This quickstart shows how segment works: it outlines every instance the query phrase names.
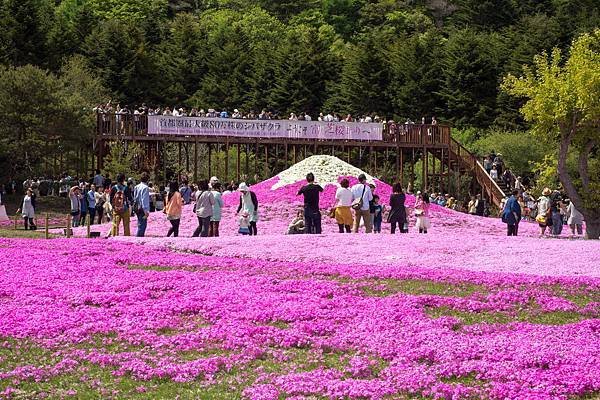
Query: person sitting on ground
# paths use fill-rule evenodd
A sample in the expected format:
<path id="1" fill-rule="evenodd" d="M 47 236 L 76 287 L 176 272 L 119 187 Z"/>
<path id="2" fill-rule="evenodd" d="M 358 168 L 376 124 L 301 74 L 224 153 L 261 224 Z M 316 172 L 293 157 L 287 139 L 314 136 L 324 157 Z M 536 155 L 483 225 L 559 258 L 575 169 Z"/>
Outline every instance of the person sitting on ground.
<path id="1" fill-rule="evenodd" d="M 298 210 L 296 217 L 292 220 L 288 227 L 287 235 L 296 234 L 303 234 L 305 230 L 304 214 L 302 210 Z"/>

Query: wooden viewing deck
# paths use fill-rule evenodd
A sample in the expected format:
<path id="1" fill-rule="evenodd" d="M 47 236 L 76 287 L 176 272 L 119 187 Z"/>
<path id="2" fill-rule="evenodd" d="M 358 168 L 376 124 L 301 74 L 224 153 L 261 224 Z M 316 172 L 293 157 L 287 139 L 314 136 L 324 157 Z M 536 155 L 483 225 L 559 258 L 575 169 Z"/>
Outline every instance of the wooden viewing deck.
<path id="1" fill-rule="evenodd" d="M 111 142 L 121 141 L 138 143 L 145 149 L 146 168 L 155 170 L 166 169 L 167 144 L 174 143 L 178 146 L 178 164 L 193 173 L 194 180 L 199 179 L 198 156 L 200 146 L 206 146 L 203 157 L 207 157 L 207 175 L 211 176 L 216 172 L 213 168 L 213 152 L 225 151 L 228 155 L 232 146 L 236 154 L 235 177 L 239 180 L 242 174 L 249 176 L 252 172 L 247 157 L 241 163 L 241 154 L 254 155 L 254 173 L 259 172 L 259 159 L 263 158 L 265 170 L 271 170 L 269 163 L 277 166 L 280 171 L 311 155 L 320 154 L 334 155 L 351 163 L 353 154 L 359 153 L 360 165 L 376 176 L 386 168 L 393 168 L 395 179 L 407 177 L 411 182 L 415 177 L 415 163 L 421 159 L 421 179 L 424 187 L 442 191 L 450 186 L 450 180 L 458 176 L 471 176 L 480 187 L 483 194 L 495 205 L 499 205 L 504 193 L 489 176 L 477 158 L 451 137 L 451 129 L 448 125 L 394 124 L 383 125 L 383 140 L 353 140 L 286 138 L 280 137 L 259 138 L 235 136 L 163 134 L 148 134 L 148 117 L 143 115 L 98 114 L 95 146 L 99 168 L 101 168 Z M 224 173 L 227 178 L 230 174 L 229 157 L 224 157 Z"/>

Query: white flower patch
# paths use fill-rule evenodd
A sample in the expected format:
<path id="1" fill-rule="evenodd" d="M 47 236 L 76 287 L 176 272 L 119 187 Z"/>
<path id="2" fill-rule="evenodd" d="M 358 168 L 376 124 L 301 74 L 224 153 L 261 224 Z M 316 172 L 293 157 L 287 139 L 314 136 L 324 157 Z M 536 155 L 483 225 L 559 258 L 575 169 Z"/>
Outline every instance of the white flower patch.
<path id="1" fill-rule="evenodd" d="M 357 177 L 361 174 L 366 175 L 368 183 L 375 183 L 374 178 L 360 169 L 334 156 L 326 155 L 314 155 L 303 160 L 277 175 L 279 179 L 272 187 L 271 190 L 275 190 L 280 188 L 306 179 L 306 175 L 311 172 L 315 175 L 315 182 L 324 187 L 329 184 L 338 185 L 338 179 L 342 176 L 352 176 Z"/>

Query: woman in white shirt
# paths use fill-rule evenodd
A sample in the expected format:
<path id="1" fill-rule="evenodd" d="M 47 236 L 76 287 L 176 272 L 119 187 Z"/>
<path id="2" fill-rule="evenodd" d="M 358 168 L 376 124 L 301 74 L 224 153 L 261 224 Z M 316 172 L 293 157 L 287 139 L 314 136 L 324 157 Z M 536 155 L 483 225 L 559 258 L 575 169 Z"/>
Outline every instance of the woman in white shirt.
<path id="1" fill-rule="evenodd" d="M 341 187 L 337 189 L 335 196 L 336 201 L 335 206 L 335 218 L 339 228 L 339 233 L 351 233 L 351 227 L 353 224 L 353 218 L 351 208 L 353 197 L 351 190 L 349 188 L 349 181 L 345 177 L 340 183 Z"/>

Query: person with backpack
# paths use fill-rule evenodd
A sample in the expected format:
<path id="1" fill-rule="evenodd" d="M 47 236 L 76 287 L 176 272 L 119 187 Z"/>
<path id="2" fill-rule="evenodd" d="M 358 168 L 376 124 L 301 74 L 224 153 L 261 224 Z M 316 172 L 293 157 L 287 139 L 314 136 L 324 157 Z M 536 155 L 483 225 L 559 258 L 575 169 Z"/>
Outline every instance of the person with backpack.
<path id="1" fill-rule="evenodd" d="M 150 190 L 148 185 L 149 177 L 148 172 L 143 172 L 139 184 L 135 186 L 134 191 L 133 212 L 135 213 L 137 220 L 137 230 L 136 237 L 144 237 L 147 226 L 147 223 L 150 210 Z"/>
<path id="2" fill-rule="evenodd" d="M 193 191 L 188 184 L 188 180 L 182 180 L 182 185 L 179 189 L 179 193 L 181 194 L 183 202 L 186 205 L 191 203 L 191 200 Z"/>
<path id="3" fill-rule="evenodd" d="M 194 209 L 198 219 L 199 224 L 194 233 L 193 232 L 193 237 L 208 237 L 209 235 L 210 222 L 213 214 L 213 208 L 215 204 L 215 199 L 213 194 L 209 189 L 209 184 L 207 180 L 203 180 L 198 183 L 199 189 L 196 195 L 196 203 Z"/>
<path id="4" fill-rule="evenodd" d="M 110 201 L 113 211 L 112 223 L 113 222 L 111 233 L 112 236 L 118 236 L 120 223 L 123 222 L 123 230 L 125 236 L 130 236 L 130 227 L 131 205 L 133 202 L 131 191 L 127 185 L 125 175 L 120 172 L 117 176 L 117 183 L 112 188 L 110 194 Z"/>
<path id="5" fill-rule="evenodd" d="M 367 183 L 365 174 L 359 174 L 358 179 L 359 183 L 355 184 L 351 189 L 353 197 L 353 202 L 351 208 L 355 210 L 354 228 L 353 230 L 354 234 L 359 232 L 360 222 L 361 218 L 363 219 L 366 233 L 372 233 L 372 221 L 370 213 L 370 204 L 373 199 L 373 195 L 371 189 Z"/>

